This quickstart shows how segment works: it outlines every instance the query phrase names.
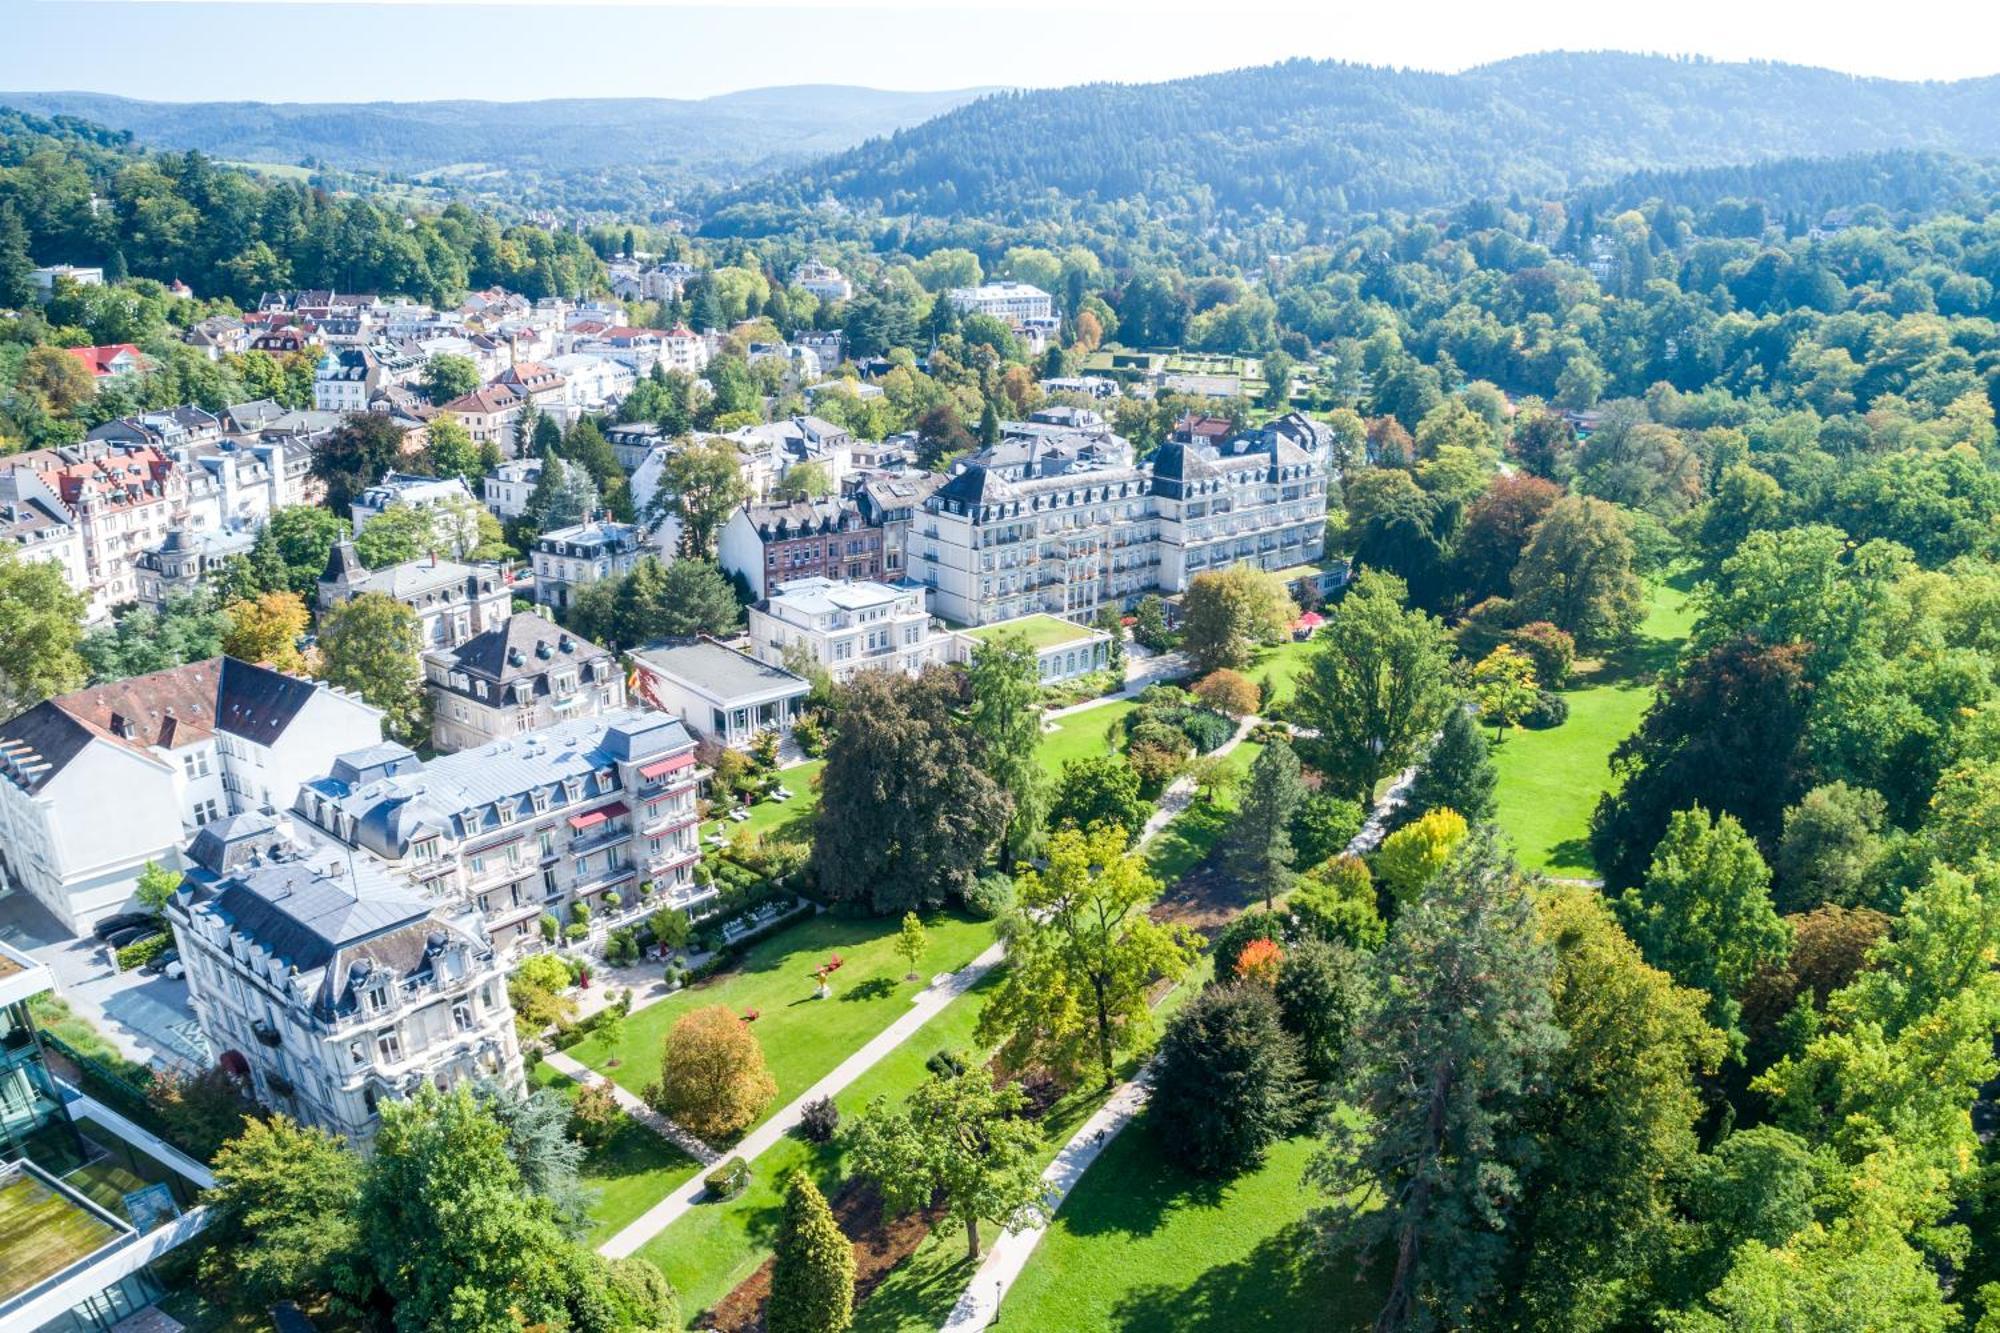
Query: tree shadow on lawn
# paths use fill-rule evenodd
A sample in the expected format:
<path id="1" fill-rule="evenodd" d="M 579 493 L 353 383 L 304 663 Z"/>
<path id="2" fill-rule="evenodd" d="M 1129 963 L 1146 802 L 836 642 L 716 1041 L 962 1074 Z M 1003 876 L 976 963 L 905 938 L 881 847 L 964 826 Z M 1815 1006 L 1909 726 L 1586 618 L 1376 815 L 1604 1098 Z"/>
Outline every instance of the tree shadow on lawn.
<path id="1" fill-rule="evenodd" d="M 1564 838 L 1549 848 L 1545 859 L 1547 868 L 1545 872 L 1557 877 L 1591 876 L 1594 872 L 1594 861 L 1588 836 Z"/>
<path id="2" fill-rule="evenodd" d="M 1143 1117 L 1108 1145 L 1064 1203 L 1058 1216 L 1060 1224 L 1078 1237 L 1116 1232 L 1135 1237 L 1146 1237 L 1158 1231 L 1173 1210 L 1191 1207 L 1215 1208 L 1222 1205 L 1230 1181 L 1194 1177 L 1171 1163 L 1149 1117 Z"/>
<path id="3" fill-rule="evenodd" d="M 891 977 L 877 976 L 855 985 L 841 993 L 840 998 L 844 1001 L 870 1001 L 884 998 L 896 992 L 898 983 Z"/>
<path id="4" fill-rule="evenodd" d="M 1308 1223 L 1298 1220 L 1262 1242 L 1241 1260 L 1208 1268 L 1190 1281 L 1150 1284 L 1121 1296 L 1111 1312 L 1115 1327 L 1140 1333 L 1171 1329 L 1179 1333 L 1234 1333 L 1253 1329 L 1292 1330 L 1311 1328 L 1329 1333 L 1368 1328 L 1382 1304 L 1384 1283 L 1380 1265 L 1353 1262 L 1348 1256 L 1327 1257 Z"/>

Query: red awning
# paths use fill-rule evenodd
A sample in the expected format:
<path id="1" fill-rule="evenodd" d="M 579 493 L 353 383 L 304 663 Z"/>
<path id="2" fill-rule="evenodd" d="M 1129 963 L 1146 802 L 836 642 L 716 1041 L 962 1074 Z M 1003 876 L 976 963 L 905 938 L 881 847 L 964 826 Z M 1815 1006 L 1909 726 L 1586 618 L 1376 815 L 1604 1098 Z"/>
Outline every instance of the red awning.
<path id="1" fill-rule="evenodd" d="M 641 777 L 650 780 L 681 768 L 691 767 L 695 761 L 693 752 L 653 762 L 640 768 L 639 772 Z"/>
<path id="2" fill-rule="evenodd" d="M 598 810 L 572 816 L 568 819 L 568 823 L 573 829 L 580 830 L 605 822 L 608 814 L 603 810 Z"/>

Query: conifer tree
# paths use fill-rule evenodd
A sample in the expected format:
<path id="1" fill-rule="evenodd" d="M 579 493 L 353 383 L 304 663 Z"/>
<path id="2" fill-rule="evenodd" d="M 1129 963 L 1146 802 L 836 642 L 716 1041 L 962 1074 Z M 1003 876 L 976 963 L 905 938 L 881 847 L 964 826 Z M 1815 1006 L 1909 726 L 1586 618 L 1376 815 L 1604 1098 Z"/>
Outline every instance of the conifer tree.
<path id="1" fill-rule="evenodd" d="M 1434 809 L 1447 808 L 1460 813 L 1471 824 L 1493 818 L 1497 775 L 1490 756 L 1489 743 L 1470 712 L 1462 707 L 1451 709 L 1409 789 L 1399 822 L 1414 820 Z"/>
<path id="2" fill-rule="evenodd" d="M 787 1182 L 785 1209 L 775 1245 L 775 1261 L 765 1319 L 767 1333 L 839 1333 L 851 1327 L 855 1269 L 852 1244 L 841 1230 L 825 1198 L 805 1171 L 796 1171 Z"/>

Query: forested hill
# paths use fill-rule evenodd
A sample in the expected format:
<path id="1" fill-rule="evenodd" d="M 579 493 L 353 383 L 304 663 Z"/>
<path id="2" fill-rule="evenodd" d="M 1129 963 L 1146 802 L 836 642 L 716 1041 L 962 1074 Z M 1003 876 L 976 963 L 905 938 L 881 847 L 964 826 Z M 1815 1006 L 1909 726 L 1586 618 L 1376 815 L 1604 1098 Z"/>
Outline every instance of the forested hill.
<path id="1" fill-rule="evenodd" d="M 346 103 L 154 102 L 83 92 L 0 92 L 0 104 L 45 116 L 74 116 L 130 133 L 148 146 L 178 150 L 193 148 L 222 159 L 281 164 L 311 162 L 341 169 L 413 175 L 474 163 L 495 170 L 660 166 L 705 169 L 745 168 L 777 158 L 790 162 L 846 148 L 867 138 L 925 120 L 978 96 L 980 90 L 904 93 L 835 85 L 761 88 L 702 100 L 636 99 L 572 99 L 511 103 L 472 101 Z"/>
<path id="2" fill-rule="evenodd" d="M 1821 69 L 1773 64 L 1734 64 L 1609 53 L 1553 53 L 1515 59 L 1454 75 L 1303 61 L 1147 85 L 1096 85 L 985 97 L 924 123 L 737 191 L 719 204 L 788 205 L 830 199 L 898 214 L 1016 218 L 1065 209 L 1076 199 L 1110 202 L 1143 197 L 1157 215 L 1209 217 L 1274 209 L 1315 222 L 1387 208 L 1417 208 L 1499 193 L 1545 194 L 1641 171 L 1897 149 L 1921 149 L 1978 157 L 2000 156 L 2000 77 L 1945 84 L 1862 79 Z"/>

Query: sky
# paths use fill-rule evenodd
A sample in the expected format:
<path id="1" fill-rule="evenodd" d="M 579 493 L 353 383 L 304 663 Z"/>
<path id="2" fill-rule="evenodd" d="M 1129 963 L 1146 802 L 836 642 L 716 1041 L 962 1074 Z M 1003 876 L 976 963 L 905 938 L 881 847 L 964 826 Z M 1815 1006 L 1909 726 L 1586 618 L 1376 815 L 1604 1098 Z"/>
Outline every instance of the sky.
<path id="1" fill-rule="evenodd" d="M 348 101 L 623 96 L 699 97 L 773 84 L 838 83 L 897 89 L 1055 86 L 1095 80 L 1149 81 L 1303 56 L 1451 71 L 1542 49 L 1610 49 L 1794 62 L 1898 79 L 1952 79 L 2000 73 L 2000 5 L 1988 0 L 1901 0 L 1891 9 L 1839 0 L 1677 0 L 1670 4 L 1609 0 L 1431 0 L 1418 4 L 1337 0 L 1048 0 L 880 0 L 872 6 L 801 0 L 698 4 L 669 0 L 582 3 L 363 0 L 0 0 L 0 90 L 90 90 L 158 100 Z"/>

